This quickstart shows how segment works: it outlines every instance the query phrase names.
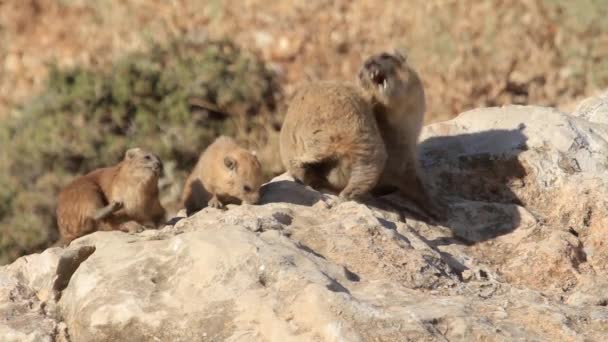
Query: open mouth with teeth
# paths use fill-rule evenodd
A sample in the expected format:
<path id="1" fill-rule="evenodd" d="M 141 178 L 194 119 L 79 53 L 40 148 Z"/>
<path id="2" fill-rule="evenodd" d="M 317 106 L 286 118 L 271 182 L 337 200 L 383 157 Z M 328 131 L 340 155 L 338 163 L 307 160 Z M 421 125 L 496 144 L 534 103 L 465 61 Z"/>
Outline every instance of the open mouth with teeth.
<path id="1" fill-rule="evenodd" d="M 388 83 L 386 78 L 384 74 L 377 69 L 373 69 L 375 70 L 370 71 L 370 78 L 377 86 L 381 88 L 381 90 L 386 90 Z"/>

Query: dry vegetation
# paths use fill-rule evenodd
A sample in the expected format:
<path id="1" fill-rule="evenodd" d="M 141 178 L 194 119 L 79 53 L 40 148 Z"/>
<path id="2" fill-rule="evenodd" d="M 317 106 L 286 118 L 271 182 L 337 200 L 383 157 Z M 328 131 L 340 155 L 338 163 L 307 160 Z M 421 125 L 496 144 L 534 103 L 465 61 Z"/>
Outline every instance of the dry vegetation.
<path id="1" fill-rule="evenodd" d="M 58 190 L 77 175 L 118 162 L 128 148 L 138 146 L 156 152 L 164 162 L 166 171 L 161 180 L 161 201 L 170 212 L 175 213 L 182 182 L 198 158 L 200 151 L 220 134 L 232 135 L 241 143 L 257 150 L 269 178 L 277 172 L 271 167 L 278 164 L 274 148 L 280 120 L 275 116 L 278 88 L 274 76 L 257 57 L 227 41 L 212 41 L 196 42 L 184 39 L 165 44 L 155 44 L 145 51 L 126 55 L 104 68 L 52 68 L 41 92 L 13 111 L 19 115 L 3 121 L 0 127 L 0 146 L 10 146 L 0 157 L 0 263 L 26 252 L 34 246 L 45 247 L 56 238 L 55 201 Z"/>
<path id="2" fill-rule="evenodd" d="M 135 137 L 127 128 L 110 140 L 84 134 L 79 145 L 63 139 L 62 129 L 51 125 L 67 120 L 81 126 L 96 121 L 87 117 L 106 118 L 107 112 L 83 113 L 98 105 L 113 106 L 116 99 L 96 92 L 89 92 L 81 98 L 78 88 L 67 83 L 67 92 L 61 93 L 63 80 L 69 83 L 71 73 L 84 76 L 86 86 L 100 84 L 109 89 L 132 82 L 117 73 L 121 65 L 135 66 L 155 60 L 154 49 L 183 40 L 200 43 L 229 39 L 244 51 L 263 59 L 280 86 L 274 118 L 264 121 L 275 134 L 284 104 L 279 94 L 290 95 L 296 83 L 317 79 L 352 79 L 365 55 L 395 47 L 407 48 L 411 62 L 420 72 L 426 86 L 429 105 L 428 121 L 444 120 L 470 108 L 514 103 L 556 106 L 566 110 L 570 104 L 608 86 L 608 40 L 608 8 L 603 0 L 505 0 L 353 1 L 345 0 L 325 1 L 212 0 L 208 1 L 164 0 L 119 1 L 115 0 L 0 0 L 0 144 L 12 141 L 27 144 L 29 153 L 10 150 L 0 156 L 0 164 L 10 169 L 0 179 L 0 240 L 0 263 L 4 262 L 2 255 L 16 256 L 46 245 L 51 237 L 44 226 L 53 221 L 53 196 L 62 182 L 97 165 L 89 158 L 106 149 L 113 140 L 112 152 L 95 162 L 114 160 L 127 144 L 155 140 L 149 136 L 169 134 L 163 125 L 143 126 Z M 259 149 L 270 174 L 280 171 L 272 134 L 256 135 L 256 129 L 237 133 Z M 166 111 L 145 116 L 164 122 L 175 122 L 185 141 L 205 143 L 196 129 L 206 125 L 202 121 L 189 131 L 184 128 L 184 103 L 178 103 Z M 163 145 L 161 153 L 177 166 L 177 178 L 194 160 L 196 151 L 204 147 L 192 142 L 184 153 L 183 146 Z M 184 99 L 196 95 L 188 85 L 197 80 L 196 74 L 185 72 L 188 76 L 177 89 L 154 89 L 152 109 L 165 107 L 162 97 Z M 202 57 L 200 64 L 195 54 L 186 54 L 178 66 L 187 71 L 190 65 L 208 65 Z M 221 88 L 222 77 L 201 71 L 201 78 L 221 84 L 204 83 L 204 87 Z M 139 108 L 140 102 L 128 99 L 126 111 L 113 110 L 118 117 Z M 61 108 L 49 105 L 55 96 L 66 102 L 66 94 L 75 99 Z M 163 65 L 153 70 L 152 76 L 176 74 Z M 58 68 L 70 70 L 48 83 L 49 72 Z M 245 95 L 231 112 L 246 112 Z M 73 154 L 62 159 L 55 149 L 57 145 Z M 131 77 L 149 82 L 147 71 Z M 43 170 L 62 173 L 50 180 Z M 120 123 L 123 128 L 139 124 L 128 120 Z M 42 116 L 47 127 L 31 123 Z M 125 93 L 137 92 L 136 82 L 128 89 Z M 15 232 L 15 224 L 24 232 L 10 235 L 5 232 Z M 20 127 L 29 129 L 15 140 Z M 15 165 L 26 167 L 29 172 L 20 172 Z M 229 63 L 222 66 L 231 72 L 235 71 Z M 217 106 L 217 98 L 207 105 Z M 25 133 L 37 137 L 30 140 Z"/>
<path id="3" fill-rule="evenodd" d="M 472 0 L 388 1 L 379 2 L 370 0 L 303 1 L 229 0 L 194 1 L 174 0 L 123 1 L 103 0 L 92 2 L 80 0 L 11 0 L 0 2 L 0 23 L 3 41 L 0 53 L 0 113 L 6 113 L 13 104 L 26 99 L 41 85 L 46 73 L 45 63 L 55 60 L 61 65 L 101 65 L 130 51 L 143 49 L 151 41 L 161 41 L 186 35 L 202 39 L 231 37 L 242 47 L 258 52 L 282 75 L 282 83 L 288 95 L 294 83 L 311 79 L 326 78 L 350 79 L 364 56 L 381 49 L 404 45 L 410 52 L 410 59 L 420 70 L 428 90 L 432 120 L 444 119 L 472 107 L 518 103 L 563 106 L 608 85 L 608 52 L 608 8 L 603 0 L 490 0 L 481 2 Z"/>

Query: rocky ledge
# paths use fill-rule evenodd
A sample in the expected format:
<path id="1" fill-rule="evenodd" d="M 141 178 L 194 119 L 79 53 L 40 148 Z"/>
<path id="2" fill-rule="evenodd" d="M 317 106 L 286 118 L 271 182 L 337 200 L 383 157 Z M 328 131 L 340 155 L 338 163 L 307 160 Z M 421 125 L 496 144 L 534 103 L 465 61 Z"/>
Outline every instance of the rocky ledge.
<path id="1" fill-rule="evenodd" d="M 600 341 L 608 339 L 608 94 L 584 101 L 574 113 L 566 114 L 549 108 L 522 106 L 478 109 L 461 114 L 453 120 L 424 127 L 420 155 L 427 181 L 449 208 L 449 220 L 439 225 L 416 219 L 409 204 L 391 195 L 362 204 L 348 201 L 330 209 L 317 204 L 321 194 L 281 176 L 264 186 L 262 205 L 231 206 L 225 211 L 208 208 L 188 218 L 176 217 L 169 226 L 132 235 L 119 232 L 100 232 L 78 239 L 65 249 L 53 248 L 39 254 L 22 257 L 9 266 L 0 267 L 0 335 L 6 341 L 438 341 L 453 340 Z"/>

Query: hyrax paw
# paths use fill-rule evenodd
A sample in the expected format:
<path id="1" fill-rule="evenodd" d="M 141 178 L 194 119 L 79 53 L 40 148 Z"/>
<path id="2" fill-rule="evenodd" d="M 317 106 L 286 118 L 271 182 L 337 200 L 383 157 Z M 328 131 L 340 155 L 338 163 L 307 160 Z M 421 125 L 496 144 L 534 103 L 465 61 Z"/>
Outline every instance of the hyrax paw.
<path id="1" fill-rule="evenodd" d="M 326 196 L 323 196 L 319 198 L 319 200 L 315 203 L 313 204 L 313 208 L 320 209 L 330 209 L 331 207 L 331 202 L 330 204 L 331 199 L 330 198 Z"/>
<path id="2" fill-rule="evenodd" d="M 339 195 L 337 199 L 336 200 L 338 204 L 341 203 L 349 201 L 355 201 L 359 200 L 363 197 L 362 196 L 359 192 L 354 189 L 348 190 L 350 189 L 344 189 Z"/>
<path id="3" fill-rule="evenodd" d="M 124 205 L 123 202 L 119 201 L 112 201 L 110 204 L 110 206 L 113 212 L 114 211 L 118 210 L 122 208 L 123 208 Z"/>
<path id="4" fill-rule="evenodd" d="M 321 201 L 325 203 L 325 204 L 328 209 L 331 208 L 338 206 L 343 203 L 346 202 L 350 201 L 352 199 L 342 196 L 343 195 L 337 196 L 331 196 L 324 195 Z"/>
<path id="5" fill-rule="evenodd" d="M 220 200 L 218 198 L 214 197 L 210 200 L 209 199 L 208 205 L 209 207 L 219 209 L 223 209 L 224 207 Z"/>
<path id="6" fill-rule="evenodd" d="M 133 221 L 130 221 L 125 223 L 121 226 L 121 230 L 123 231 L 131 234 L 143 232 L 146 228 L 144 226 L 138 223 Z"/>
<path id="7" fill-rule="evenodd" d="M 304 183 L 305 173 L 305 169 L 300 167 L 292 167 L 289 172 L 290 176 L 295 180 L 293 181 L 299 184 L 306 184 Z"/>

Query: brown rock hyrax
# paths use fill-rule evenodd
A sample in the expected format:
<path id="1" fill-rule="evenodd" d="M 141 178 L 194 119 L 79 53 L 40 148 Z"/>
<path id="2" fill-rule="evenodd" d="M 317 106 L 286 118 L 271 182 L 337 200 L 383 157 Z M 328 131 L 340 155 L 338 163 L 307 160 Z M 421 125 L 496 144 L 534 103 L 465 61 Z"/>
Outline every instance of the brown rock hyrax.
<path id="1" fill-rule="evenodd" d="M 424 89 L 421 81 L 416 71 L 409 66 L 402 54 L 396 52 L 392 54 L 384 53 L 371 56 L 365 61 L 358 74 L 358 82 L 360 86 L 371 98 L 371 105 L 386 148 L 388 158 L 379 181 L 372 193 L 378 195 L 397 190 L 406 197 L 411 199 L 428 215 L 434 217 L 441 216 L 440 211 L 431 199 L 419 177 L 420 173 L 417 156 L 417 146 L 426 108 Z"/>
<path id="2" fill-rule="evenodd" d="M 346 200 L 357 198 L 369 192 L 376 184 L 383 170 L 387 156 L 385 147 L 376 122 L 368 95 L 358 85 L 329 81 L 322 81 L 303 85 L 296 90 L 289 104 L 280 134 L 280 152 L 282 161 L 289 174 L 298 181 L 316 188 L 338 192 L 340 199 Z"/>
<path id="3" fill-rule="evenodd" d="M 165 221 L 165 210 L 159 202 L 158 180 L 162 171 L 162 162 L 156 155 L 139 148 L 133 148 L 126 151 L 124 159 L 114 166 L 98 169 L 76 179 L 66 186 L 59 194 L 57 210 L 57 221 L 60 234 L 64 243 L 68 243 L 74 239 L 99 230 L 113 230 L 132 231 L 145 226 L 157 226 Z"/>
<path id="4" fill-rule="evenodd" d="M 366 193 L 381 194 L 397 190 L 411 198 L 432 216 L 433 206 L 424 188 L 418 178 L 416 148 L 425 109 L 424 93 L 421 82 L 414 70 L 409 67 L 402 55 L 383 53 L 369 57 L 359 71 L 356 84 L 321 81 L 305 85 L 297 89 L 291 101 L 281 130 L 280 147 L 282 161 L 289 173 L 297 180 L 318 189 L 328 189 L 339 193 L 340 199 L 355 199 Z"/>
<path id="5" fill-rule="evenodd" d="M 203 152 L 193 170 L 186 181 L 182 195 L 182 203 L 189 215 L 207 206 L 220 208 L 229 203 L 238 204 L 242 202 L 253 204 L 257 203 L 259 199 L 259 191 L 263 182 L 262 167 L 255 154 L 237 145 L 233 139 L 226 136 L 220 136 Z"/>

